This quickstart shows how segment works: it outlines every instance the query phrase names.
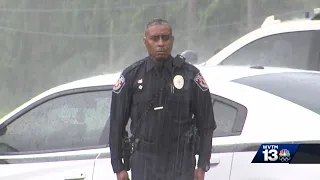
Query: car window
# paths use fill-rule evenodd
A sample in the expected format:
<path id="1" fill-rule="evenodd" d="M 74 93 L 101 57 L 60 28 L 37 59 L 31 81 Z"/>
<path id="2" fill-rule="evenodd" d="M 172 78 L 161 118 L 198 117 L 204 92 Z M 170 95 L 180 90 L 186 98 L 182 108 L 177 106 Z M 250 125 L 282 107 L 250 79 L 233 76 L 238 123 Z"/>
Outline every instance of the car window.
<path id="1" fill-rule="evenodd" d="M 79 149 L 95 146 L 108 144 L 108 139 L 109 129 L 105 127 L 109 115 L 111 98 L 111 91 L 95 91 L 93 92 L 85 92 L 61 96 L 47 101 L 33 108 L 18 118 L 8 125 L 6 133 L 0 137 L 0 143 L 7 145 L 8 148 L 0 148 L 0 152 L 4 153 L 6 149 L 12 149 L 9 151 L 29 152 L 36 151 L 47 151 L 66 149 Z"/>
<path id="2" fill-rule="evenodd" d="M 247 111 L 247 110 L 244 106 L 225 98 L 218 96 L 213 96 L 213 108 L 215 120 L 217 124 L 217 127 L 213 134 L 213 137 L 220 137 L 237 135 L 241 134 L 246 117 Z"/>
<path id="3" fill-rule="evenodd" d="M 254 41 L 246 45 L 235 52 L 228 57 L 219 64 L 222 65 L 240 65 L 263 66 L 269 66 L 284 67 L 304 69 L 309 69 L 318 70 L 319 62 L 319 51 L 314 48 L 318 43 L 315 37 L 319 39 L 320 31 L 302 31 L 300 32 L 294 32 L 278 34 L 265 37 Z M 313 60 L 317 62 L 316 69 L 315 68 Z"/>
<path id="4" fill-rule="evenodd" d="M 214 111 L 214 116 L 217 124 L 217 128 L 214 133 L 214 135 L 227 135 L 231 133 L 232 131 L 233 125 L 236 119 L 237 111 L 237 109 L 233 107 L 218 101 L 214 101 L 213 107 Z"/>
<path id="5" fill-rule="evenodd" d="M 245 77 L 233 80 L 232 82 L 237 83 L 251 87 L 256 89 L 261 90 L 274 95 L 280 97 L 316 113 L 320 115 L 320 103 L 319 99 L 320 89 L 320 73 L 304 72 L 284 72 L 282 73 L 275 73 L 259 75 Z"/>

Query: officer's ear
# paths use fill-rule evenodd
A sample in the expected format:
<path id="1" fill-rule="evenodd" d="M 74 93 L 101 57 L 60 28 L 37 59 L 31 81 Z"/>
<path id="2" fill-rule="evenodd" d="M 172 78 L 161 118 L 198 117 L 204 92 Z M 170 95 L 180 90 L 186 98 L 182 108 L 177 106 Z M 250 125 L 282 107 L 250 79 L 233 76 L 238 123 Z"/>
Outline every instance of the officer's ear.
<path id="1" fill-rule="evenodd" d="M 143 42 L 146 47 L 147 39 L 144 35 L 143 40 Z"/>

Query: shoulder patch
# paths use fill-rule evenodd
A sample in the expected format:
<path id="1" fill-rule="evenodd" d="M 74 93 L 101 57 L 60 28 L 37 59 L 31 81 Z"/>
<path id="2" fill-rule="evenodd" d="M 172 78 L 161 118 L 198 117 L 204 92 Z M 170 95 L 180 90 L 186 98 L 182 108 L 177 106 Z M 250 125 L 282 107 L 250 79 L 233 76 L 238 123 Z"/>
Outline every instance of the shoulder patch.
<path id="1" fill-rule="evenodd" d="M 121 74 L 119 78 L 113 88 L 113 92 L 119 94 L 123 88 L 125 84 L 125 79 L 123 75 Z"/>
<path id="2" fill-rule="evenodd" d="M 197 74 L 194 79 L 195 82 L 199 87 L 202 91 L 207 91 L 209 89 L 207 84 L 204 78 L 200 72 L 198 73 Z"/>
<path id="3" fill-rule="evenodd" d="M 138 67 L 144 63 L 146 59 L 141 59 L 143 60 L 140 60 L 132 64 L 123 70 L 122 74 L 124 75 L 130 72 Z"/>

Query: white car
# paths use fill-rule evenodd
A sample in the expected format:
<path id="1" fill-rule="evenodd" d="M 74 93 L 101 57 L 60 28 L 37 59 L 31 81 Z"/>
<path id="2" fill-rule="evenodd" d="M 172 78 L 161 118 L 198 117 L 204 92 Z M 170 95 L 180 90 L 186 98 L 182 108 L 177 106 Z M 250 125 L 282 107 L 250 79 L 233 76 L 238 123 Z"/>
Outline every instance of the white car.
<path id="1" fill-rule="evenodd" d="M 264 66 L 283 67 L 310 70 L 320 70 L 320 20 L 302 19 L 286 21 L 282 21 L 274 19 L 274 16 L 269 16 L 264 22 L 261 27 L 243 36 L 224 48 L 204 63 L 197 66 L 214 65 L 219 65 L 224 66 L 229 65 L 252 66 Z"/>
<path id="2" fill-rule="evenodd" d="M 214 105 L 215 118 L 219 126 L 214 133 L 210 172 L 206 172 L 206 180 L 216 179 L 223 180 L 266 179 L 303 179 L 314 180 L 320 178 L 320 165 L 259 164 L 251 164 L 260 144 L 268 142 L 319 142 L 320 136 L 318 132 L 320 124 L 320 103 L 319 99 L 320 89 L 320 72 L 307 71 L 279 68 L 267 68 L 255 69 L 244 67 L 226 67 L 212 66 L 202 68 L 201 70 L 210 88 Z M 116 179 L 110 163 L 108 143 L 108 128 L 103 131 L 109 115 L 112 86 L 120 75 L 119 73 L 111 75 L 103 75 L 82 80 L 59 86 L 49 90 L 32 99 L 3 118 L 0 122 L 0 180 L 57 180 L 95 180 Z"/>

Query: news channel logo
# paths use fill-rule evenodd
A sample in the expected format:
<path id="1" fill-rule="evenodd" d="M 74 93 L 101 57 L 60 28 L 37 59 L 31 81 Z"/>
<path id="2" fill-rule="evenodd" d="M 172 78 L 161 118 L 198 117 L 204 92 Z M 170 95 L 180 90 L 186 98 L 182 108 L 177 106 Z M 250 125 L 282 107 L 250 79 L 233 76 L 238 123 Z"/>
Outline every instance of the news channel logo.
<path id="1" fill-rule="evenodd" d="M 299 146 L 298 144 L 262 144 L 256 154 L 253 160 L 252 159 L 252 163 L 290 163 Z"/>

